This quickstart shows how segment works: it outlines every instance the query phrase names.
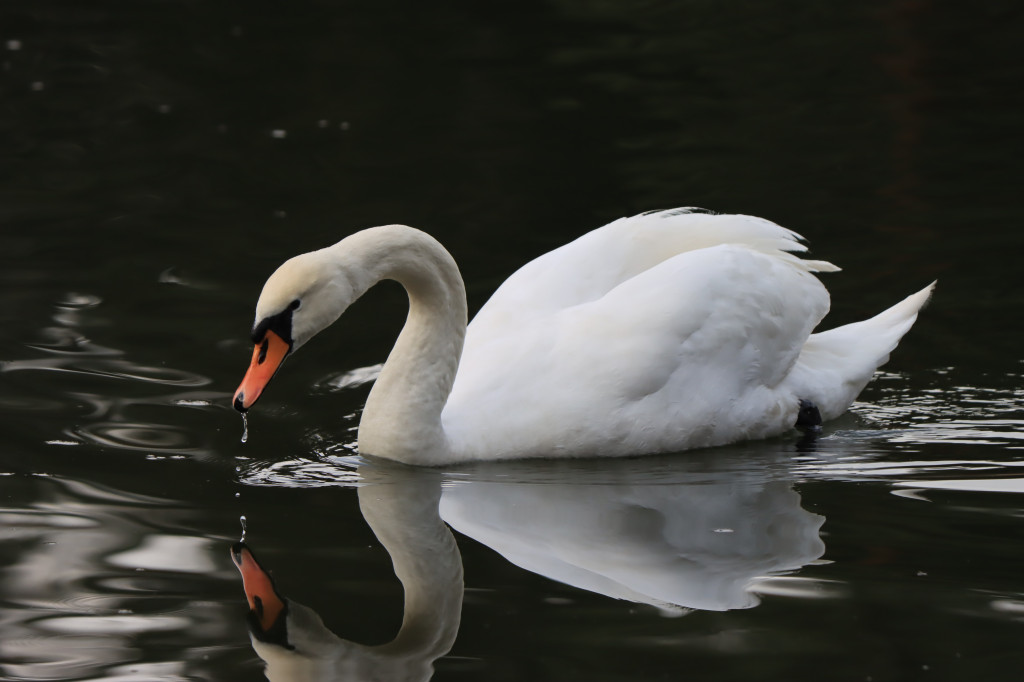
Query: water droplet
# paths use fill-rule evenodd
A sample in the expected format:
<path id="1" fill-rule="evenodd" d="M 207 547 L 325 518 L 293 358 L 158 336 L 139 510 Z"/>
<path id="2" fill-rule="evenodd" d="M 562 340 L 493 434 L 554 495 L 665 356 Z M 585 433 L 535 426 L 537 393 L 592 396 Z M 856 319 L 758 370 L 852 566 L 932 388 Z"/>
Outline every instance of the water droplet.
<path id="1" fill-rule="evenodd" d="M 241 442 L 246 444 L 248 436 L 247 413 L 242 412 L 243 428 L 243 433 L 241 437 Z"/>
<path id="2" fill-rule="evenodd" d="M 239 542 L 244 542 L 245 540 L 247 529 L 247 520 L 245 515 L 241 515 L 239 520 L 242 528 L 242 534 Z"/>
<path id="3" fill-rule="evenodd" d="M 271 131 L 271 137 L 275 139 L 285 139 L 287 136 L 287 131 L 283 129 L 275 129 Z"/>
<path id="4" fill-rule="evenodd" d="M 17 51 L 21 49 L 22 45 L 21 40 L 11 39 L 6 42 L 6 48 L 10 51 Z"/>

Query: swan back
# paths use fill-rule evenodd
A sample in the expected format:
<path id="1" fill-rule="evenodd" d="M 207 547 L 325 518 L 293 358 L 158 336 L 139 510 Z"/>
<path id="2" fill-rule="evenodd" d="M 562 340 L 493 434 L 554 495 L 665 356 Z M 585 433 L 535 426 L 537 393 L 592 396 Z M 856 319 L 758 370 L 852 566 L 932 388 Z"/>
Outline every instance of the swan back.
<path id="1" fill-rule="evenodd" d="M 829 309 L 829 294 L 812 272 L 837 269 L 828 263 L 801 259 L 797 254 L 805 250 L 796 234 L 760 218 L 687 212 L 662 212 L 616 221 L 535 260 L 510 277 L 469 326 L 462 363 L 442 419 L 456 450 L 492 453 L 496 457 L 620 455 L 686 449 L 772 435 L 794 424 L 799 401 L 780 387 L 812 331 Z"/>
<path id="2" fill-rule="evenodd" d="M 680 208 L 621 218 L 586 234 L 527 263 L 506 280 L 474 318 L 467 343 L 476 343 L 514 328 L 525 320 L 558 312 L 572 306 L 595 301 L 627 281 L 680 254 L 727 244 L 739 245 L 784 261 L 807 272 L 832 272 L 840 269 L 825 261 L 803 259 L 796 255 L 807 251 L 800 235 L 767 220 L 753 216 L 715 214 L 702 209 Z"/>

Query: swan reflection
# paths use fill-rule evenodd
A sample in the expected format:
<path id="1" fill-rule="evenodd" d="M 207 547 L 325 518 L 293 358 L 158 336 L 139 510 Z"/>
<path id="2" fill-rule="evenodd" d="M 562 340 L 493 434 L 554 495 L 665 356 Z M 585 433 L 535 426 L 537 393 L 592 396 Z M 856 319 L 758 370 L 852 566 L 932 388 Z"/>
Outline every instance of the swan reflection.
<path id="1" fill-rule="evenodd" d="M 825 518 L 803 509 L 785 465 L 763 457 L 729 456 L 719 449 L 714 457 L 652 458 L 637 460 L 482 465 L 443 473 L 374 461 L 360 465 L 359 505 L 365 519 L 390 556 L 405 591 L 404 620 L 395 640 L 380 646 L 367 646 L 344 640 L 330 632 L 312 609 L 282 597 L 246 545 L 236 544 L 231 553 L 243 577 L 254 649 L 266 663 L 269 680 L 358 679 L 427 680 L 435 660 L 452 648 L 459 623 L 463 595 L 462 558 L 447 525 L 495 550 L 515 565 L 573 587 L 678 613 L 687 609 L 719 611 L 756 606 L 759 579 L 800 568 L 825 552 L 818 532 Z"/>
<path id="2" fill-rule="evenodd" d="M 232 549 L 232 558 L 241 573 L 250 610 L 249 623 L 253 648 L 266 664 L 265 674 L 271 682 L 314 680 L 358 680 L 421 681 L 431 678 L 434 660 L 448 652 L 454 643 L 460 620 L 464 588 L 461 558 L 454 538 L 437 513 L 442 484 L 438 473 L 394 467 L 364 467 L 360 472 L 363 484 L 359 489 L 359 505 L 364 518 L 390 556 L 405 593 L 403 622 L 395 639 L 380 646 L 368 646 L 345 640 L 330 632 L 313 609 L 284 597 L 244 543 L 237 543 Z"/>
<path id="3" fill-rule="evenodd" d="M 762 458 L 732 457 L 718 449 L 713 460 L 691 455 L 642 464 L 640 460 L 570 463 L 559 468 L 543 465 L 482 466 L 475 470 L 476 477 L 449 481 L 440 504 L 441 515 L 452 528 L 494 549 L 513 564 L 562 583 L 607 596 L 676 611 L 681 608 L 717 611 L 752 607 L 759 602 L 755 594 L 757 579 L 802 567 L 825 553 L 819 530 L 825 519 L 801 508 L 799 495 L 777 465 Z"/>

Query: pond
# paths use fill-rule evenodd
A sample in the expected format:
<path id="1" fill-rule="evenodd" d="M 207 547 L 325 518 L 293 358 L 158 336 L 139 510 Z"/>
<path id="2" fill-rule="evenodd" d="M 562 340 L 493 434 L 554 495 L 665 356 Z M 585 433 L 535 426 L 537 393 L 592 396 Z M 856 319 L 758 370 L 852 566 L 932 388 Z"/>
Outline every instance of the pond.
<path id="1" fill-rule="evenodd" d="M 926 1 L 849 4 L 646 2 L 441 3 L 332 1 L 299 4 L 54 2 L 0 7 L 0 430 L 0 678 L 14 680 L 329 680 L 1016 680 L 1024 661 L 1024 372 L 1021 252 L 1019 7 L 995 0 L 970 8 Z M 517 266 L 621 215 L 685 205 L 766 217 L 807 237 L 813 255 L 845 270 L 821 276 L 833 295 L 828 327 L 872 315 L 938 278 L 935 298 L 852 409 L 820 431 L 669 455 L 614 459 L 544 460 L 417 468 L 361 456 L 354 446 L 361 405 L 406 316 L 406 297 L 393 283 L 377 286 L 290 362 L 248 417 L 248 441 L 230 399 L 250 359 L 253 308 L 263 282 L 282 260 L 373 225 L 404 222 L 437 236 L 459 262 L 473 313 Z M 249 600 L 268 601 L 265 573 L 289 603 L 292 651 L 250 637 Z"/>

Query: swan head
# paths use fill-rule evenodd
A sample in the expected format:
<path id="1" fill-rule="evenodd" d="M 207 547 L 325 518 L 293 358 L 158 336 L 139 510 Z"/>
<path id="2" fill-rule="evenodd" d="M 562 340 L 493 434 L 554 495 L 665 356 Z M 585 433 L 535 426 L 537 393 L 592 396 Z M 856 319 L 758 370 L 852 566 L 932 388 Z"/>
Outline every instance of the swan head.
<path id="1" fill-rule="evenodd" d="M 266 282 L 257 303 L 255 319 L 250 337 L 255 345 L 250 366 L 234 395 L 233 406 L 241 412 L 245 412 L 254 404 L 286 358 L 316 334 L 335 321 L 357 296 L 354 286 L 339 263 L 322 250 L 292 257 L 279 267 Z"/>

